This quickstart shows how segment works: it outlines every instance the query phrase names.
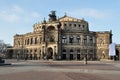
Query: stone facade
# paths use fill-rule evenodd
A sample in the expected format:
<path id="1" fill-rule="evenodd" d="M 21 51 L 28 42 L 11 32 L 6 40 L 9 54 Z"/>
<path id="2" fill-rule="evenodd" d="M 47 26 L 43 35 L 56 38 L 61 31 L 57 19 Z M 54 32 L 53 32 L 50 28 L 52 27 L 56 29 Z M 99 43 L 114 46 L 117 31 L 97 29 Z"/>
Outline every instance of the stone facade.
<path id="1" fill-rule="evenodd" d="M 34 28 L 33 32 L 28 33 L 21 35 L 16 34 L 14 37 L 14 53 L 13 57 L 17 57 L 18 54 L 21 58 L 34 59 L 44 59 L 63 60 L 83 60 L 85 55 L 87 55 L 87 59 L 89 60 L 102 59 L 109 59 L 109 54 L 108 56 L 109 50 L 109 44 L 112 43 L 112 32 L 110 31 L 97 32 L 89 30 L 89 26 L 88 22 L 83 19 L 79 19 L 75 18 L 65 15 L 62 17 L 58 19 L 56 17 L 55 11 L 51 11 L 51 14 L 49 14 L 49 19 L 47 22 L 44 18 L 43 22 L 34 24 L 33 27 Z"/>

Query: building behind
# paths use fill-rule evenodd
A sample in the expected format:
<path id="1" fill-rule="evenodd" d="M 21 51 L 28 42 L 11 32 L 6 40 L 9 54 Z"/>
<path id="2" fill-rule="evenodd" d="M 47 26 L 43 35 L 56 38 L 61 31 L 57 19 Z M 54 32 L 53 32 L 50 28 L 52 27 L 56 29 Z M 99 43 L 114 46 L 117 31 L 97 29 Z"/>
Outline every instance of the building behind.
<path id="1" fill-rule="evenodd" d="M 86 54 L 88 60 L 94 60 L 105 59 L 109 59 L 109 44 L 112 43 L 112 31 L 102 31 L 98 32 L 92 31 L 89 30 L 89 23 L 83 19 L 79 19 L 75 18 L 65 15 L 62 17 L 58 19 L 56 17 L 55 11 L 51 11 L 51 14 L 49 14 L 49 19 L 47 22 L 44 18 L 43 22 L 34 24 L 33 27 L 34 28 L 33 32 L 30 32 L 22 35 L 16 34 L 14 37 L 13 57 L 14 58 L 16 58 L 18 56 L 22 58 L 33 59 L 44 59 L 63 60 L 83 60 Z M 118 51 L 119 54 L 119 49 Z M 119 48 L 119 46 L 117 47 Z"/>

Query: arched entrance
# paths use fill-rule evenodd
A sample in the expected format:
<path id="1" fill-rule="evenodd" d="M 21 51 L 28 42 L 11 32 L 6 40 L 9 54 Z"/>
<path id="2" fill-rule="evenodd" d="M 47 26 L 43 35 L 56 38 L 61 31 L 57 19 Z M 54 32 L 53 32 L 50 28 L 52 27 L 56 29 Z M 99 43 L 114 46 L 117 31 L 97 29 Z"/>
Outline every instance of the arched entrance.
<path id="1" fill-rule="evenodd" d="M 51 47 L 47 49 L 47 59 L 53 59 L 53 49 Z"/>

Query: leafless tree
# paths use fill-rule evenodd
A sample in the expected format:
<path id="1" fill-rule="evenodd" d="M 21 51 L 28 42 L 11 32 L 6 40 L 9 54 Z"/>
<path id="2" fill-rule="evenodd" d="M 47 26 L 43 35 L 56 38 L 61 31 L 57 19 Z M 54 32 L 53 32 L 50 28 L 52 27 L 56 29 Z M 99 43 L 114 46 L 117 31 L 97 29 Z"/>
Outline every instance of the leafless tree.
<path id="1" fill-rule="evenodd" d="M 0 57 L 6 56 L 5 55 L 6 51 L 8 46 L 10 46 L 10 44 L 5 44 L 3 40 L 0 40 Z"/>

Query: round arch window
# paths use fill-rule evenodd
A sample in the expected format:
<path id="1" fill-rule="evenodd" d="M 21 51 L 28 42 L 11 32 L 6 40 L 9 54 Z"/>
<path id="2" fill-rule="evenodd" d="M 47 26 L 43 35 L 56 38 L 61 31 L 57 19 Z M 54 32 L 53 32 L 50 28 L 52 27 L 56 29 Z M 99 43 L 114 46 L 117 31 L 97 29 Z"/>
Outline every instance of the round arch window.
<path id="1" fill-rule="evenodd" d="M 49 31 L 55 30 L 55 27 L 54 26 L 50 26 L 46 29 Z"/>

